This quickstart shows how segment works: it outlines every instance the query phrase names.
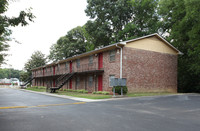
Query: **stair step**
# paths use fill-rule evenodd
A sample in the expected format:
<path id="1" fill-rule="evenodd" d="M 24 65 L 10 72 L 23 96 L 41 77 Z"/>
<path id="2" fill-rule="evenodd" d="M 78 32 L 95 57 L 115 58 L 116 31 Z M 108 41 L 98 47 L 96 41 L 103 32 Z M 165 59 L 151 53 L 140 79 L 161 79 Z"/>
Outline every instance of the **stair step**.
<path id="1" fill-rule="evenodd" d="M 60 81 L 61 83 L 61 80 L 65 78 L 67 78 L 63 81 L 65 82 L 62 82 L 59 86 L 51 88 L 53 87 L 50 87 L 51 90 L 52 88 L 52 92 L 56 92 L 54 91 L 57 90 L 61 88 L 62 88 L 63 85 L 76 73 L 71 73 L 73 74 L 67 74 L 63 75 L 63 77 L 62 78 L 60 77 L 57 79 L 58 83 L 57 82 L 57 86 Z"/>

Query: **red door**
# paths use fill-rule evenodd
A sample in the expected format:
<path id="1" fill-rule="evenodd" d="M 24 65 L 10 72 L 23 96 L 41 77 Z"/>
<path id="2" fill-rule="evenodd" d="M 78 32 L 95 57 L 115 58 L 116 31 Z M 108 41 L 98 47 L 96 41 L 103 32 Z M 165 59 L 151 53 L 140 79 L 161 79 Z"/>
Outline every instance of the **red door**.
<path id="1" fill-rule="evenodd" d="M 98 58 L 98 69 L 104 68 L 103 67 L 103 53 L 99 53 Z"/>
<path id="2" fill-rule="evenodd" d="M 70 60 L 70 73 L 72 73 L 72 62 Z"/>
<path id="3" fill-rule="evenodd" d="M 99 75 L 98 78 L 98 91 L 102 91 L 102 83 L 103 85 L 102 75 Z"/>
<path id="4" fill-rule="evenodd" d="M 53 66 L 53 75 L 55 75 L 55 66 Z"/>
<path id="5" fill-rule="evenodd" d="M 55 87 L 55 78 L 53 81 L 53 87 Z"/>
<path id="6" fill-rule="evenodd" d="M 72 79 L 70 79 L 70 84 L 69 82 L 70 86 L 70 89 L 72 89 Z"/>

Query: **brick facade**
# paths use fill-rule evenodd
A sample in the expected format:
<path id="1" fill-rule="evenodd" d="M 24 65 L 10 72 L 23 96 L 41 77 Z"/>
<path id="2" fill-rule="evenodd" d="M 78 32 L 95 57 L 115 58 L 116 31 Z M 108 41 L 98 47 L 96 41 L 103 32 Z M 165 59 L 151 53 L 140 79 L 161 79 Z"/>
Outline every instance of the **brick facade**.
<path id="1" fill-rule="evenodd" d="M 177 55 L 175 55 L 160 53 L 155 52 L 136 49 L 124 47 L 123 60 L 123 77 L 128 79 L 127 80 L 127 85 L 130 93 L 131 92 L 177 92 Z"/>
<path id="2" fill-rule="evenodd" d="M 101 51 L 97 51 L 92 54 L 73 58 L 58 62 L 59 63 L 53 63 L 44 67 L 39 68 L 32 71 L 32 75 L 36 78 L 32 82 L 34 86 L 44 86 L 53 87 L 56 80 L 59 76 L 70 72 L 70 62 L 72 62 L 72 72 L 76 72 L 78 73 L 71 78 L 72 84 L 72 90 L 83 89 L 88 90 L 88 92 L 99 91 L 99 81 L 102 74 L 102 90 L 112 92 L 112 87 L 110 87 L 109 77 L 113 76 L 116 78 L 120 78 L 120 56 L 121 52 L 117 45 L 113 45 L 106 48 L 106 50 Z M 123 62 L 122 69 L 122 77 L 127 79 L 127 86 L 129 92 L 177 92 L 177 54 L 164 53 L 151 51 L 133 48 L 131 47 L 121 46 L 123 50 L 122 61 Z M 103 68 L 101 72 L 98 72 L 99 68 L 99 53 L 103 53 Z M 61 88 L 66 89 L 70 89 L 70 83 L 69 81 Z M 115 54 L 115 59 L 112 58 L 112 62 L 110 59 L 111 52 Z M 77 67 L 77 59 L 80 59 L 80 67 Z M 92 64 L 89 63 L 91 56 L 93 61 Z M 53 72 L 55 66 L 55 75 Z"/>

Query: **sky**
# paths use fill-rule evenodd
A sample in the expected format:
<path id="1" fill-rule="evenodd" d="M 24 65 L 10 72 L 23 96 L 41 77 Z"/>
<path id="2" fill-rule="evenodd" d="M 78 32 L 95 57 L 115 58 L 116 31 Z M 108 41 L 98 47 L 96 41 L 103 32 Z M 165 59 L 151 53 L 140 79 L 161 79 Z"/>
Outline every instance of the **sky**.
<path id="1" fill-rule="evenodd" d="M 14 16 L 18 16 L 21 10 L 25 10 L 31 7 L 32 8 L 32 12 L 36 17 L 33 23 L 29 23 L 29 25 L 24 27 L 19 26 L 11 28 L 12 32 L 11 38 L 13 38 L 20 42 L 20 44 L 15 42 L 14 40 L 7 42 L 10 46 L 9 51 L 5 52 L 10 55 L 6 57 L 6 65 L 2 65 L 2 68 L 12 68 L 20 70 L 24 69 L 24 65 L 35 51 L 40 51 L 46 55 L 49 55 L 49 50 L 52 44 L 56 43 L 57 40 L 62 36 L 66 35 L 68 31 L 78 26 L 84 25 L 89 19 L 86 15 L 84 11 L 87 5 L 87 0 L 15 0 L 15 2 L 11 2 L 8 10 L 5 14 L 10 17 Z"/>

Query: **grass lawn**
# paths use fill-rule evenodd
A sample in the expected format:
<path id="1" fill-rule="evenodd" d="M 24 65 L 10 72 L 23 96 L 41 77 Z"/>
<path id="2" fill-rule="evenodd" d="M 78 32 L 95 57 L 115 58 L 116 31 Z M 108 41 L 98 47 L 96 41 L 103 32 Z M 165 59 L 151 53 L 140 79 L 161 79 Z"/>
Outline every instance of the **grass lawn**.
<path id="1" fill-rule="evenodd" d="M 40 92 L 46 92 L 46 87 L 29 87 L 25 89 L 28 90 Z"/>
<path id="2" fill-rule="evenodd" d="M 61 95 L 65 95 L 70 96 L 83 98 L 92 99 L 103 99 L 110 98 L 113 96 L 111 95 L 96 94 L 89 94 L 74 92 L 60 91 L 57 91 L 59 92 L 55 94 Z"/>
<path id="3" fill-rule="evenodd" d="M 144 92 L 140 93 L 129 93 L 125 96 L 131 97 L 135 97 L 144 96 L 153 96 L 164 95 L 168 95 L 173 94 L 175 93 L 161 92 L 160 93 L 154 92 L 149 92 L 143 93 Z"/>
<path id="4" fill-rule="evenodd" d="M 55 91 L 57 92 L 53 94 L 64 95 L 76 97 L 82 98 L 93 99 L 103 99 L 110 98 L 113 96 L 111 95 L 96 94 L 90 94 L 82 93 L 74 92 L 60 91 Z M 28 90 L 40 92 L 46 92 L 46 87 L 29 87 L 25 89 Z"/>
<path id="5" fill-rule="evenodd" d="M 87 94 L 75 92 L 59 91 L 57 92 L 59 93 L 55 93 L 59 95 L 64 95 L 78 97 L 82 98 L 95 99 L 103 99 L 112 98 L 112 95 L 108 95 L 96 94 Z M 152 96 L 165 95 L 169 95 L 174 93 L 169 93 L 165 92 L 161 93 L 154 93 L 150 92 L 148 93 L 129 93 L 124 96 L 127 97 L 132 97 L 147 96 Z"/>
<path id="6" fill-rule="evenodd" d="M 76 97 L 82 98 L 93 99 L 103 99 L 112 98 L 112 95 L 95 94 L 88 93 L 90 94 L 84 93 L 75 92 L 63 91 L 58 91 L 55 93 L 53 94 L 64 95 Z M 157 93 L 149 92 L 147 93 L 129 93 L 124 96 L 127 97 L 133 97 L 148 96 L 152 96 L 165 95 L 169 95 L 174 93 L 169 93 L 165 92 Z M 28 90 L 40 92 L 46 92 L 46 87 L 29 87 L 25 90 Z"/>

